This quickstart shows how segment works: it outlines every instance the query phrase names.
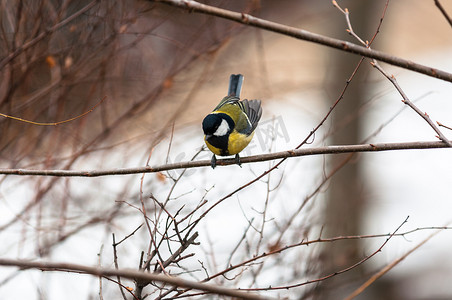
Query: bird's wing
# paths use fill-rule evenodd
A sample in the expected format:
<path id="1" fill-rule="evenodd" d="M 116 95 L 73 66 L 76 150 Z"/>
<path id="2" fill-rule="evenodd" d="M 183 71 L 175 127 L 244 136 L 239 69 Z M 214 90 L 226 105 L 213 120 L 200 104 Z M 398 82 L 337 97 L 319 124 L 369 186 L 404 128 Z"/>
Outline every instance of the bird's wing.
<path id="1" fill-rule="evenodd" d="M 217 111 L 218 110 L 222 107 L 227 104 L 239 104 L 240 107 L 240 105 L 239 98 L 238 98 L 234 96 L 225 96 L 215 108 L 213 111 Z"/>
<path id="2" fill-rule="evenodd" d="M 245 99 L 239 102 L 242 110 L 244 111 L 248 118 L 250 123 L 251 123 L 251 132 L 255 130 L 261 117 L 262 113 L 261 101 L 259 100 L 249 100 Z"/>

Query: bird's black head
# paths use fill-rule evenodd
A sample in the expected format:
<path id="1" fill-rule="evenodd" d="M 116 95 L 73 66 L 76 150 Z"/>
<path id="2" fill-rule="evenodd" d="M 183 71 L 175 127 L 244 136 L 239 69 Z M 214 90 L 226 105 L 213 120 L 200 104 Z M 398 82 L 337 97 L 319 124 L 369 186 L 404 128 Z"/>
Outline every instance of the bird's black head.
<path id="1" fill-rule="evenodd" d="M 228 134 L 231 132 L 235 125 L 231 117 L 226 114 L 222 113 L 214 113 L 206 116 L 203 121 L 202 125 L 203 129 L 205 135 L 212 136 L 212 135 L 219 136 L 223 136 Z"/>
<path id="2" fill-rule="evenodd" d="M 213 135 L 213 133 L 217 130 L 221 123 L 222 119 L 218 114 L 208 114 L 204 119 L 202 123 L 203 130 L 205 135 Z"/>

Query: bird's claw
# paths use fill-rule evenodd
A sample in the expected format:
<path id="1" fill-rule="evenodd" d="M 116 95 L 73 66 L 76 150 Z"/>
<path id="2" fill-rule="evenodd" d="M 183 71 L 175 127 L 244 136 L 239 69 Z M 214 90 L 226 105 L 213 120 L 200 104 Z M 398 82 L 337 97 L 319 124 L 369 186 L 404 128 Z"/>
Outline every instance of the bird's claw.
<path id="1" fill-rule="evenodd" d="M 213 170 L 216 166 L 216 160 L 217 162 L 216 158 L 215 153 L 212 157 L 211 162 L 211 166 Z"/>
<path id="2" fill-rule="evenodd" d="M 241 163 L 239 154 L 236 154 L 235 159 L 236 164 L 241 167 Z"/>

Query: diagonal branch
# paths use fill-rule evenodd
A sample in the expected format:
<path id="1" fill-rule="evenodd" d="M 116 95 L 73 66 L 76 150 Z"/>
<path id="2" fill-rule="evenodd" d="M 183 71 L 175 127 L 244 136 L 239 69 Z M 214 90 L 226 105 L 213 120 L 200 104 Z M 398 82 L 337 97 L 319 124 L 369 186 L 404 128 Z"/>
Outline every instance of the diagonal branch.
<path id="1" fill-rule="evenodd" d="M 379 51 L 360 46 L 346 41 L 324 36 L 301 29 L 258 18 L 248 14 L 236 12 L 199 3 L 195 1 L 181 0 L 149 0 L 181 8 L 193 12 L 197 12 L 231 20 L 243 24 L 282 34 L 298 39 L 312 42 L 351 53 L 357 54 L 396 66 L 450 82 L 452 82 L 452 74 L 444 71 L 423 65 Z"/>
<path id="2" fill-rule="evenodd" d="M 442 5 L 439 1 L 440 0 L 434 0 L 435 4 L 446 19 L 451 27 L 452 27 L 452 19 L 448 14 Z"/>

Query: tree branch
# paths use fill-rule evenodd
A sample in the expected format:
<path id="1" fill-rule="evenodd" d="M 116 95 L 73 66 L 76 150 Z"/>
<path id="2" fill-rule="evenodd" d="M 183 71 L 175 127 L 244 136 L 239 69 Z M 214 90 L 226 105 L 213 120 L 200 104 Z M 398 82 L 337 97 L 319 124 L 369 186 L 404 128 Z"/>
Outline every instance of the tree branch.
<path id="1" fill-rule="evenodd" d="M 150 273 L 127 269 L 120 270 L 94 267 L 67 263 L 47 262 L 36 262 L 12 259 L 0 258 L 0 265 L 5 266 L 14 266 L 23 269 L 39 269 L 43 271 L 59 271 L 80 272 L 97 276 L 107 277 L 112 276 L 120 276 L 124 278 L 128 278 L 133 280 L 154 281 L 170 284 L 170 285 L 194 289 L 209 292 L 214 294 L 235 297 L 241 299 L 269 299 L 252 293 L 249 293 L 235 289 L 226 288 L 221 286 L 196 282 L 160 274 Z"/>
<path id="2" fill-rule="evenodd" d="M 301 29 L 284 25 L 255 17 L 248 14 L 236 12 L 199 3 L 195 1 L 181 0 L 149 0 L 151 1 L 158 2 L 184 9 L 192 12 L 196 12 L 211 15 L 230 20 L 243 24 L 286 35 L 298 39 L 312 42 L 351 53 L 357 54 L 396 66 L 450 82 L 452 82 L 452 74 L 444 71 L 423 65 L 399 57 L 393 56 L 383 52 L 374 50 L 345 41 L 328 37 Z"/>
<path id="3" fill-rule="evenodd" d="M 373 144 L 346 145 L 319 147 L 297 149 L 245 157 L 241 157 L 241 164 L 256 162 L 260 162 L 293 157 L 332 154 L 363 152 L 377 152 L 386 151 L 449 148 L 448 144 L 441 141 L 430 141 L 428 142 L 385 143 Z M 41 170 L 19 169 L 0 169 L 0 174 L 7 175 L 34 176 L 78 177 L 95 177 L 117 175 L 127 175 L 145 173 L 155 173 L 169 170 L 193 168 L 211 166 L 210 160 L 202 160 L 200 161 L 192 161 L 172 163 L 154 167 L 148 166 L 142 167 L 100 170 Z M 217 160 L 217 166 L 224 166 L 237 164 L 234 158 L 230 159 L 223 159 Z"/>

